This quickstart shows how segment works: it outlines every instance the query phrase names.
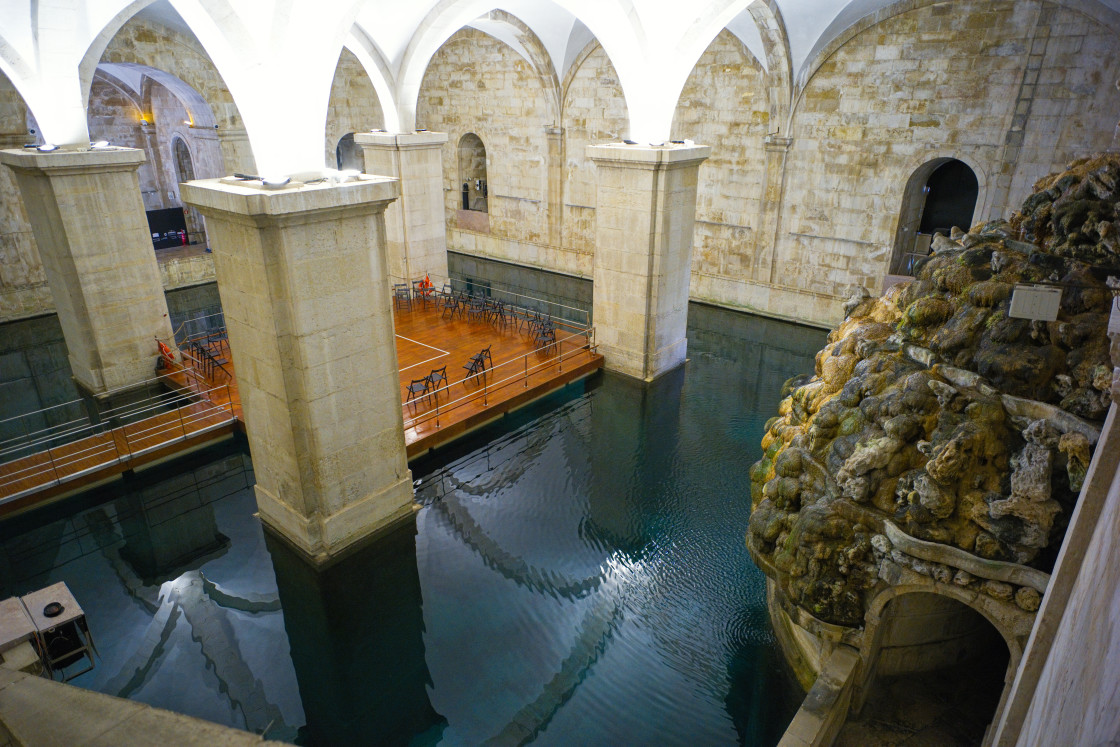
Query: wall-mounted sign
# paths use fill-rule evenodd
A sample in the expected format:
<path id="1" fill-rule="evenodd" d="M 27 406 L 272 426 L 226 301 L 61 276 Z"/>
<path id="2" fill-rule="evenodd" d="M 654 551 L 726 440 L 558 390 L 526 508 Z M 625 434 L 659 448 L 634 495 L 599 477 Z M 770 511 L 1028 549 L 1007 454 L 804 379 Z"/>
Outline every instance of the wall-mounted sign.
<path id="1" fill-rule="evenodd" d="M 1048 286 L 1017 284 L 1013 291 L 1009 313 L 1010 317 L 1044 321 L 1053 321 L 1057 319 L 1062 293 L 1061 288 Z"/>

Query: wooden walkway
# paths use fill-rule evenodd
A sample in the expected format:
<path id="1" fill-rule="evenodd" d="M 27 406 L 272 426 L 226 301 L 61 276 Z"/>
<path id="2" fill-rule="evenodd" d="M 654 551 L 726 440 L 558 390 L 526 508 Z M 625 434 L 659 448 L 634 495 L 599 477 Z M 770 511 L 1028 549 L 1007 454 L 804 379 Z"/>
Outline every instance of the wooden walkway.
<path id="1" fill-rule="evenodd" d="M 602 367 L 602 356 L 594 352 L 587 332 L 556 324 L 557 345 L 539 351 L 524 325 L 491 323 L 457 316 L 448 320 L 434 304 L 415 302 L 412 308 L 394 309 L 405 443 L 409 460 L 424 453 Z M 191 370 L 176 369 L 163 378 L 170 389 L 193 394 L 195 402 L 139 421 L 0 465 L 0 516 L 25 509 L 44 500 L 67 495 L 140 467 L 228 436 L 245 424 L 228 342 L 215 352 L 231 375 L 217 368 L 208 379 Z M 406 402 L 410 382 L 446 365 L 448 384 L 437 392 Z M 489 345 L 492 362 L 484 373 L 472 378 L 465 368 L 471 357 Z"/>
<path id="2" fill-rule="evenodd" d="M 500 416 L 602 367 L 602 356 L 590 349 L 589 335 L 579 328 L 556 325 L 556 346 L 539 351 L 526 326 L 517 322 L 501 325 L 457 315 L 450 319 L 436 305 L 413 302 L 412 307 L 394 309 L 402 404 L 407 400 L 409 383 L 445 366 L 449 384 L 434 395 L 420 397 L 403 404 L 406 447 L 409 459 L 450 441 Z M 472 356 L 489 346 L 493 365 L 481 376 L 471 377 L 466 368 Z"/>

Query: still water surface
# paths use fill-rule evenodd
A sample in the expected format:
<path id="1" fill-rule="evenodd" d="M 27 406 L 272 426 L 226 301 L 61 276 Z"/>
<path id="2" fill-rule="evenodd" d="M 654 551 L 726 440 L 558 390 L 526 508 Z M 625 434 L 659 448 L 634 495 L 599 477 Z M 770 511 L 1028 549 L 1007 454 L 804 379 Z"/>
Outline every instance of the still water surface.
<path id="1" fill-rule="evenodd" d="M 149 474 L 0 525 L 0 595 L 19 594 L 65 579 L 86 611 L 102 658 L 74 683 L 301 744 L 601 744 L 774 745 L 801 700 L 773 639 L 766 614 L 763 576 L 750 562 L 743 541 L 749 510 L 749 466 L 759 455 L 764 423 L 773 413 L 782 381 L 809 369 L 824 333 L 692 304 L 689 323 L 689 364 L 648 386 L 607 374 L 559 393 L 412 467 L 421 507 L 415 523 L 318 574 L 260 528 L 252 498 L 252 465 L 241 444 L 224 445 L 176 464 L 173 473 Z"/>

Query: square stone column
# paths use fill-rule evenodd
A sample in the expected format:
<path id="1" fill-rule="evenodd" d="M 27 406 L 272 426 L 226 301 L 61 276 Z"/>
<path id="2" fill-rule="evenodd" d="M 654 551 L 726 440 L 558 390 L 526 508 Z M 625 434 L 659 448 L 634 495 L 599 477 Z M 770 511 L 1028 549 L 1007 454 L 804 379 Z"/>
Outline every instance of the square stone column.
<path id="1" fill-rule="evenodd" d="M 593 315 L 598 345 L 608 369 L 649 381 L 683 362 L 686 355 L 686 329 L 698 169 L 711 152 L 709 146 L 687 145 L 648 146 L 609 144 L 588 146 L 587 153 L 597 170 L 596 241 L 593 269 Z"/>
<path id="2" fill-rule="evenodd" d="M 206 219 L 257 481 L 255 489 L 261 519 L 315 563 L 325 563 L 355 543 L 411 515 L 413 492 L 405 451 L 399 377 L 386 264 L 384 210 L 399 195 L 396 179 L 364 177 L 351 182 L 292 186 L 271 191 L 232 179 L 197 180 L 180 186 L 183 200 L 199 209 Z"/>
<path id="3" fill-rule="evenodd" d="M 362 149 L 366 173 L 392 177 L 400 180 L 401 198 L 386 209 L 385 216 L 390 275 L 412 281 L 427 273 L 443 278 L 448 277 L 442 146 L 448 141 L 447 133 L 429 132 L 410 133 L 355 133 L 354 140 Z"/>
<path id="4" fill-rule="evenodd" d="M 94 395 L 140 383 L 154 377 L 159 352 L 156 337 L 174 347 L 167 305 L 139 187 L 137 169 L 144 160 L 143 151 L 129 148 L 109 148 L 83 151 L 60 150 L 46 153 L 26 149 L 0 151 L 0 162 L 13 170 L 24 202 L 64 334 L 74 378 L 81 388 Z"/>

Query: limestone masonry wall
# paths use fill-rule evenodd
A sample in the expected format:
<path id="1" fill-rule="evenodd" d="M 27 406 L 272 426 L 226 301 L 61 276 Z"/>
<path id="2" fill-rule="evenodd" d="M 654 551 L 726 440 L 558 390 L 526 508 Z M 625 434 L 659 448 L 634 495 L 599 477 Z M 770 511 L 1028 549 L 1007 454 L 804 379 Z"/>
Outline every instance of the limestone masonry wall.
<path id="1" fill-rule="evenodd" d="M 367 131 L 384 126 L 384 118 L 380 103 L 372 84 L 357 58 L 349 50 L 343 49 L 337 66 L 329 100 L 325 142 L 325 163 L 332 168 L 336 163 L 336 147 L 343 136 L 350 133 Z"/>

